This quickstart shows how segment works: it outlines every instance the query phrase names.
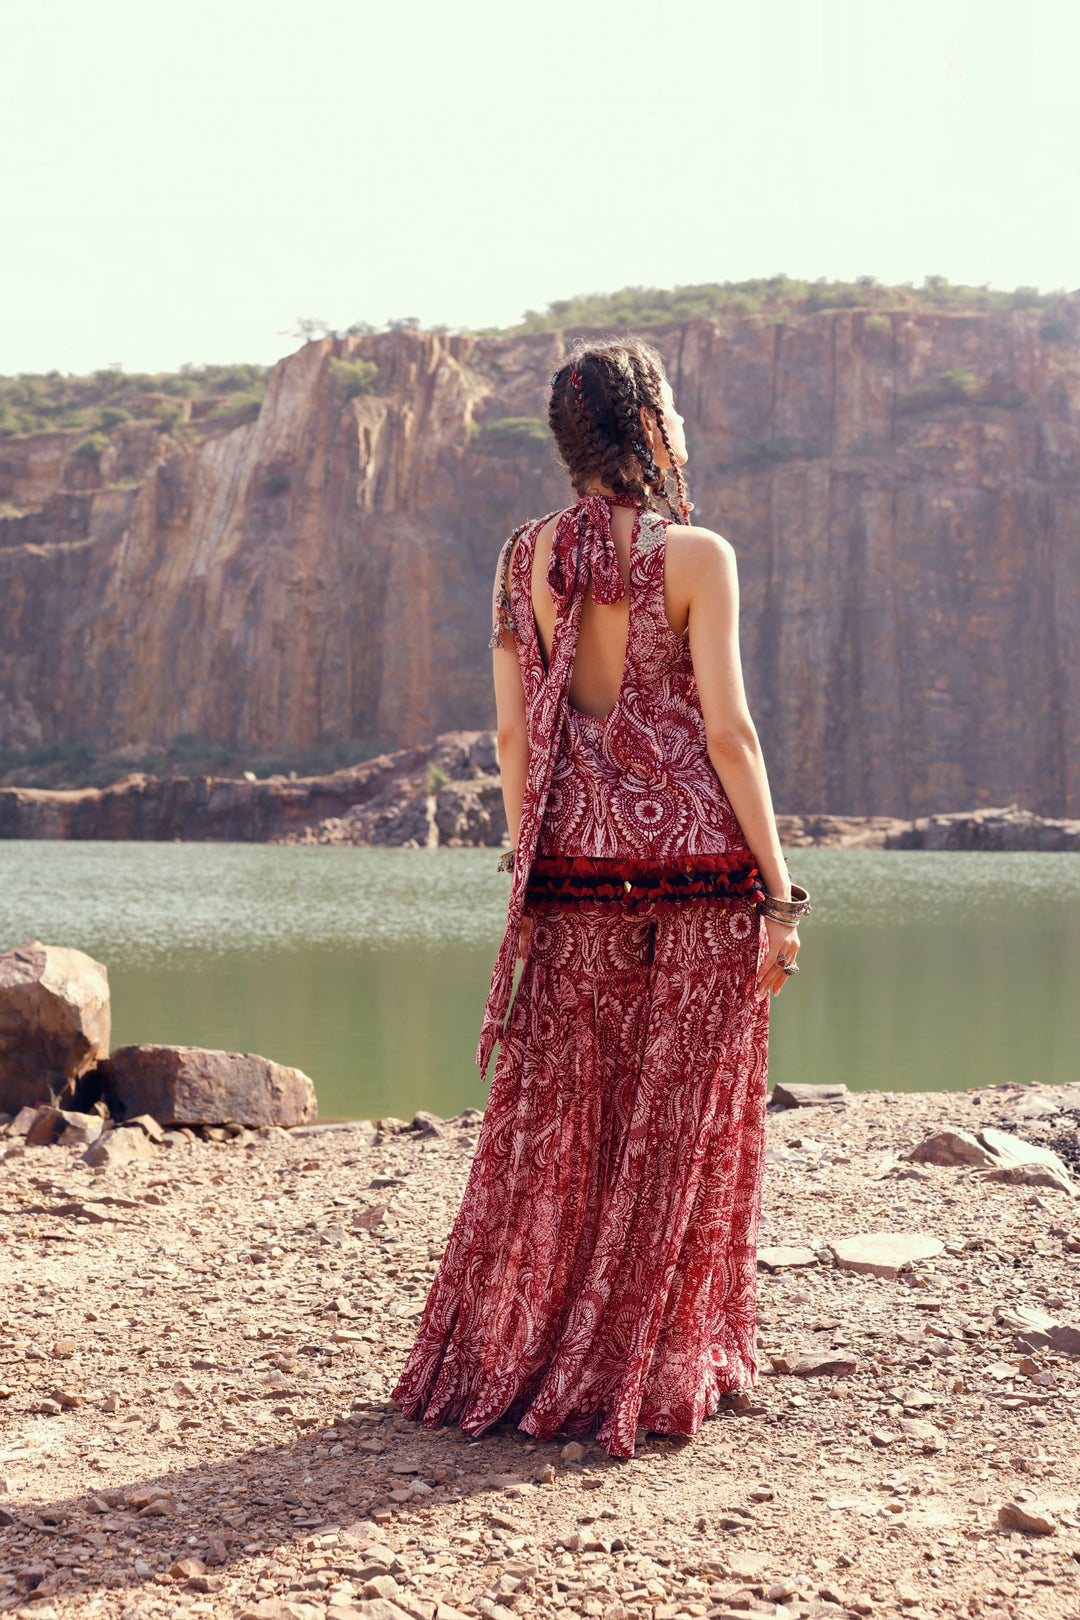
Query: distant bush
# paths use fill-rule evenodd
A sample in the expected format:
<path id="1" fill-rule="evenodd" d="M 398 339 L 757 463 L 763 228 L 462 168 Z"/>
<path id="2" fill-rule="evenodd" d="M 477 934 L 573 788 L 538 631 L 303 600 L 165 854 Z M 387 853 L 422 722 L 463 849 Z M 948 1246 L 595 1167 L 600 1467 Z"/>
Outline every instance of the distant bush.
<path id="1" fill-rule="evenodd" d="M 502 418 L 482 425 L 475 441 L 481 450 L 495 455 L 517 458 L 523 457 L 537 465 L 552 451 L 552 442 L 548 426 L 539 418 L 519 416 Z"/>
<path id="2" fill-rule="evenodd" d="M 1067 323 L 1058 319 L 1050 319 L 1042 323 L 1038 329 L 1039 336 L 1048 342 L 1062 342 L 1070 336 L 1070 328 Z"/>
<path id="3" fill-rule="evenodd" d="M 99 463 L 102 455 L 109 446 L 109 439 L 105 434 L 97 432 L 84 439 L 75 448 L 72 454 L 83 460 L 95 465 Z"/>
<path id="4" fill-rule="evenodd" d="M 865 332 L 884 333 L 891 333 L 892 321 L 888 315 L 880 313 L 872 313 L 866 316 L 863 324 Z"/>
<path id="5" fill-rule="evenodd" d="M 100 411 L 99 423 L 101 428 L 106 430 L 133 419 L 130 411 L 121 406 L 107 406 Z"/>
<path id="6" fill-rule="evenodd" d="M 752 442 L 733 456 L 717 464 L 716 471 L 723 472 L 738 470 L 753 470 L 795 459 L 805 458 L 811 452 L 801 439 L 789 436 L 776 436 Z"/>
<path id="7" fill-rule="evenodd" d="M 289 490 L 291 482 L 290 477 L 283 473 L 276 473 L 268 476 L 263 485 L 263 493 L 270 498 L 275 498 L 285 493 Z"/>
<path id="8" fill-rule="evenodd" d="M 428 768 L 425 783 L 425 791 L 429 794 L 438 793 L 447 782 L 447 776 L 443 767 L 433 761 Z"/>
<path id="9" fill-rule="evenodd" d="M 362 394 L 369 394 L 375 391 L 379 375 L 378 365 L 365 359 L 347 360 L 332 358 L 329 362 L 330 375 L 334 389 L 340 398 L 347 401 Z"/>
<path id="10" fill-rule="evenodd" d="M 154 414 L 155 419 L 159 422 L 164 432 L 169 433 L 173 431 L 182 424 L 185 418 L 185 410 L 181 405 L 163 402 L 155 407 Z"/>
<path id="11" fill-rule="evenodd" d="M 897 409 L 900 414 L 911 414 L 948 404 L 970 400 L 978 388 L 978 379 L 969 371 L 953 368 L 941 372 L 928 382 L 898 400 Z"/>

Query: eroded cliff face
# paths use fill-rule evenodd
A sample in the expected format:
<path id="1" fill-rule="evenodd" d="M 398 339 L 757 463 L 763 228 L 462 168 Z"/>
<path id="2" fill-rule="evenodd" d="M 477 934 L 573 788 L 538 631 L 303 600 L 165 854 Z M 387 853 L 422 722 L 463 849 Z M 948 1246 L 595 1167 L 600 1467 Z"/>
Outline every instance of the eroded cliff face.
<path id="1" fill-rule="evenodd" d="M 492 572 L 501 540 L 517 522 L 565 504 L 569 489 L 547 450 L 508 451 L 505 437 L 478 429 L 509 417 L 543 417 L 547 381 L 565 346 L 559 333 L 501 339 L 403 331 L 309 344 L 277 366 L 257 421 L 175 454 L 154 430 L 118 429 L 97 469 L 73 457 L 75 434 L 0 441 L 0 500 L 16 513 L 0 520 L 0 747 L 87 740 L 113 747 L 194 736 L 260 752 L 362 736 L 404 746 L 493 721 L 488 642 Z M 688 429 L 696 520 L 724 533 L 739 553 L 745 681 L 779 811 L 910 816 L 1013 801 L 1048 817 L 1080 812 L 1080 293 L 1071 295 L 1053 336 L 1040 336 L 1038 311 L 997 314 L 850 311 L 688 323 L 648 334 L 664 352 Z M 336 360 L 375 361 L 378 391 L 346 398 Z"/>

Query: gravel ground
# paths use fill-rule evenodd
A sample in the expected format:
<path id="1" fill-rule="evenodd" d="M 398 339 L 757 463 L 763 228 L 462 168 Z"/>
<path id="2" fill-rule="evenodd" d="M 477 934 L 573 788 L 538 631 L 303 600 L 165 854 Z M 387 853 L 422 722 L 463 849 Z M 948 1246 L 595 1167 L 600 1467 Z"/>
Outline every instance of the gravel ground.
<path id="1" fill-rule="evenodd" d="M 779 1244 L 803 1247 L 800 1264 L 759 1274 L 760 1382 L 688 1439 L 640 1435 L 634 1459 L 613 1459 L 592 1443 L 537 1442 L 508 1424 L 475 1441 L 455 1428 L 432 1432 L 404 1420 L 388 1397 L 462 1192 L 480 1118 L 473 1110 L 434 1129 L 332 1129 L 183 1142 L 142 1161 L 93 1173 L 73 1149 L 0 1142 L 0 1613 L 31 1617 L 251 1616 L 253 1620 L 448 1619 L 552 1612 L 659 1620 L 732 1613 L 1080 1617 L 1080 1491 L 1076 1423 L 1080 1312 L 1075 1279 L 1080 1217 L 1068 1190 L 987 1182 L 979 1170 L 909 1163 L 900 1156 L 935 1129 L 997 1127 L 1050 1147 L 1075 1166 L 1080 1093 L 997 1088 L 949 1094 L 858 1094 L 845 1105 L 771 1111 L 761 1256 Z M 944 1250 L 887 1279 L 839 1265 L 828 1245 L 858 1233 L 930 1233 Z M 1030 1349 L 1030 1310 L 1062 1326 L 1052 1349 Z"/>

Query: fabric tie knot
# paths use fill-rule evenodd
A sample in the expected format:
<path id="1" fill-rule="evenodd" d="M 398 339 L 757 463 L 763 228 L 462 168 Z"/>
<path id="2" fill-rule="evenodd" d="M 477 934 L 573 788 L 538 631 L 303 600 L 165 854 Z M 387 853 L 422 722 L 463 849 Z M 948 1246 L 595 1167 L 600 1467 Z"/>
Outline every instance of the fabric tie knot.
<path id="1" fill-rule="evenodd" d="M 560 610 L 566 607 L 576 588 L 586 592 L 591 588 L 593 598 L 599 603 L 610 605 L 622 600 L 626 592 L 611 531 L 611 510 L 609 500 L 599 495 L 589 495 L 582 498 L 559 516 L 554 532 L 547 574 L 547 583 L 553 599 Z"/>

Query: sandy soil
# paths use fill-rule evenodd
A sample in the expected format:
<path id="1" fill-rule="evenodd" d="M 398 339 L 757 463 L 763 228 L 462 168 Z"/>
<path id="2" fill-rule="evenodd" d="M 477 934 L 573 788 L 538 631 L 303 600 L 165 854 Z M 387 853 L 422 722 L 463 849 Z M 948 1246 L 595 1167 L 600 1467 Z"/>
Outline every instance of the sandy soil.
<path id="1" fill-rule="evenodd" d="M 640 1435 L 635 1458 L 616 1461 L 592 1444 L 538 1443 L 508 1424 L 475 1441 L 455 1428 L 434 1432 L 405 1421 L 388 1400 L 462 1191 L 480 1116 L 469 1112 L 432 1133 L 356 1128 L 177 1144 L 146 1161 L 93 1173 L 71 1148 L 0 1144 L 0 1612 L 36 1617 L 250 1616 L 262 1620 L 533 1615 L 561 1610 L 619 1620 L 739 1613 L 1080 1616 L 1080 1488 L 1076 1406 L 1080 1360 L 1058 1350 L 1025 1350 L 1023 1311 L 1036 1307 L 1057 1324 L 1080 1324 L 1076 1277 L 1080 1216 L 1068 1191 L 987 1182 L 977 1169 L 914 1165 L 898 1157 L 935 1128 L 998 1126 L 1076 1159 L 1077 1096 L 1002 1088 L 947 1095 L 860 1094 L 846 1106 L 771 1112 L 762 1248 L 792 1243 L 815 1250 L 811 1264 L 759 1274 L 761 1377 L 756 1389 L 686 1440 Z M 945 1250 L 888 1280 L 835 1264 L 830 1242 L 868 1231 L 931 1233 Z M 801 1352 L 819 1357 L 816 1376 L 784 1373 Z M 999 1511 L 1010 1502 L 1029 1529 L 1003 1529 Z"/>

